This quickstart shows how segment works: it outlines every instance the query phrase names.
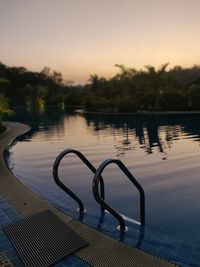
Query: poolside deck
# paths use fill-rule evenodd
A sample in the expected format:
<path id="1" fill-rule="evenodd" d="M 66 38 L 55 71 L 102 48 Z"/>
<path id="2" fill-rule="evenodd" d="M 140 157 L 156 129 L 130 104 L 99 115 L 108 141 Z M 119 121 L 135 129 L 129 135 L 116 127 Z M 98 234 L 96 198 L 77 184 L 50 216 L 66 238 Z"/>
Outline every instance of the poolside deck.
<path id="1" fill-rule="evenodd" d="M 90 245 L 77 252 L 76 255 L 89 265 L 98 267 L 107 266 L 111 267 L 118 266 L 149 266 L 172 267 L 177 265 L 168 262 L 146 253 L 116 240 L 93 229 L 81 223 L 58 210 L 35 194 L 18 180 L 8 169 L 3 158 L 3 152 L 7 145 L 17 136 L 27 132 L 30 128 L 25 124 L 7 122 L 8 131 L 0 136 L 0 196 L 10 205 L 11 209 L 21 216 L 22 218 L 26 216 L 31 215 L 49 209 L 59 216 L 59 217 L 79 234 L 85 238 L 90 244 Z M 18 267 L 24 266 L 20 263 L 19 263 Z M 64 264 L 61 266 L 70 266 Z M 0 244 L 0 250 L 1 248 L 1 242 Z M 0 210 L 1 212 L 1 205 Z"/>

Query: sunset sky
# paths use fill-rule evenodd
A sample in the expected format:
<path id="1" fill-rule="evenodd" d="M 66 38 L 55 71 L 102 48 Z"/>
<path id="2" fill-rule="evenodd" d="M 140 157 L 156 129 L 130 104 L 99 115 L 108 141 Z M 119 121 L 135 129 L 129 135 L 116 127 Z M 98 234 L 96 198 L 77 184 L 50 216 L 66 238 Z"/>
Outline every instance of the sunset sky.
<path id="1" fill-rule="evenodd" d="M 87 81 L 91 73 L 109 77 L 115 74 L 117 70 L 114 64 L 123 64 L 130 67 L 141 68 L 145 65 L 152 65 L 159 66 L 163 63 L 170 62 L 170 66 L 178 65 L 190 67 L 195 64 L 200 64 L 200 0 L 0 0 L 0 62 L 10 66 L 24 66 L 30 70 L 39 71 L 45 66 L 61 72 L 64 78 L 72 80 L 76 83 L 83 83 Z"/>

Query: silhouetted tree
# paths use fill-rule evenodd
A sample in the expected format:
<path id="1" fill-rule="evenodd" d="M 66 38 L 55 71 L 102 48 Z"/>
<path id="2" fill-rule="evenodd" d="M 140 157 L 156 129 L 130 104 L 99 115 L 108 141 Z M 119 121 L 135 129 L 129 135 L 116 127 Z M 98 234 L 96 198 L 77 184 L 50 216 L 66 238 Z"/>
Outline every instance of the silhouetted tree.
<path id="1" fill-rule="evenodd" d="M 4 128 L 2 124 L 2 121 L 3 115 L 7 114 L 8 115 L 12 115 L 14 113 L 9 107 L 8 102 L 2 94 L 0 94 L 0 133 Z"/>
<path id="2" fill-rule="evenodd" d="M 90 76 L 88 84 L 84 86 L 79 86 L 75 85 L 71 82 L 64 81 L 61 73 L 54 71 L 47 67 L 40 72 L 32 72 L 23 67 L 8 67 L 0 62 L 0 92 L 4 97 L 8 99 L 11 106 L 17 105 L 40 106 L 54 105 L 81 106 L 88 110 L 110 112 L 156 111 L 161 110 L 200 110 L 200 66 L 195 65 L 191 68 L 184 68 L 176 66 L 168 70 L 168 63 L 162 65 L 158 68 L 148 65 L 143 69 L 137 70 L 133 68 L 127 67 L 122 64 L 115 65 L 120 71 L 111 78 L 107 79 L 96 74 Z"/>

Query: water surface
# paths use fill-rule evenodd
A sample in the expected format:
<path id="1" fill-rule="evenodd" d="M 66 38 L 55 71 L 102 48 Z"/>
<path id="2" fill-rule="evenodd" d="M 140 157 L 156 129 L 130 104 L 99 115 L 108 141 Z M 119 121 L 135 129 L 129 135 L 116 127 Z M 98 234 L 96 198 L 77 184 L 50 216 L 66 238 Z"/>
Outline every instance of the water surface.
<path id="1" fill-rule="evenodd" d="M 52 165 L 57 155 L 66 148 L 73 148 L 81 151 L 92 163 L 96 168 L 104 160 L 108 158 L 116 158 L 123 161 L 144 189 L 146 196 L 146 223 L 144 240 L 140 242 L 141 248 L 169 259 L 174 259 L 173 251 L 178 250 L 190 254 L 190 258 L 180 255 L 175 260 L 193 267 L 200 258 L 200 233 L 199 229 L 200 221 L 200 201 L 199 197 L 200 181 L 199 177 L 200 169 L 199 161 L 200 151 L 200 115 L 121 115 L 102 115 L 69 113 L 62 110 L 50 109 L 41 113 L 19 109 L 16 112 L 16 120 L 28 123 L 33 128 L 30 132 L 19 138 L 10 151 L 9 165 L 12 170 L 20 179 L 24 183 L 72 216 L 78 218 L 76 210 L 77 204 L 72 200 L 55 185 L 52 175 Z M 119 234 L 116 229 L 118 222 L 107 213 L 102 219 L 100 209 L 94 200 L 91 187 L 93 176 L 78 159 L 73 156 L 67 156 L 62 162 L 59 173 L 62 180 L 80 196 L 87 209 L 83 222 L 119 238 Z M 138 192 L 116 166 L 109 166 L 103 174 L 106 185 L 106 198 L 110 204 L 123 214 L 130 218 L 139 220 L 139 203 Z M 134 233 L 137 226 L 127 221 L 130 231 L 123 237 L 125 242 L 136 244 Z M 150 240 L 156 240 L 155 247 Z M 162 252 L 162 245 L 166 248 Z M 164 244 L 168 244 L 167 249 Z"/>

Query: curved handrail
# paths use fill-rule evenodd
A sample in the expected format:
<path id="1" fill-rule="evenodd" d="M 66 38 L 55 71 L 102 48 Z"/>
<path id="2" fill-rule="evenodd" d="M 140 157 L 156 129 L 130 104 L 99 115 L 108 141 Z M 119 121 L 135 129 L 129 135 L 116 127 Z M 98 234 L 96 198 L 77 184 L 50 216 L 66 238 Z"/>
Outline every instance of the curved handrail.
<path id="1" fill-rule="evenodd" d="M 66 149 L 58 155 L 53 165 L 53 176 L 54 180 L 59 187 L 68 194 L 78 203 L 80 212 L 84 212 L 84 207 L 83 203 L 79 197 L 65 185 L 61 181 L 59 178 L 58 173 L 58 168 L 60 163 L 64 156 L 70 153 L 74 154 L 79 157 L 86 166 L 94 173 L 96 172 L 96 168 L 90 163 L 82 153 L 74 149 Z M 104 199 L 105 197 L 104 186 L 104 182 L 101 176 L 100 179 L 100 184 L 101 198 Z"/>
<path id="2" fill-rule="evenodd" d="M 111 158 L 104 161 L 99 167 L 96 172 L 94 176 L 93 183 L 93 194 L 95 199 L 101 206 L 102 207 L 108 211 L 116 218 L 117 218 L 120 224 L 120 230 L 122 231 L 126 231 L 126 228 L 124 220 L 120 214 L 115 210 L 107 203 L 106 203 L 104 199 L 100 196 L 98 188 L 99 183 L 102 178 L 102 175 L 101 177 L 103 171 L 108 165 L 113 163 L 117 165 L 122 171 L 137 188 L 140 194 L 140 221 L 142 226 L 144 226 L 145 222 L 145 196 L 144 191 L 142 187 L 137 181 L 127 168 L 120 160 Z"/>

